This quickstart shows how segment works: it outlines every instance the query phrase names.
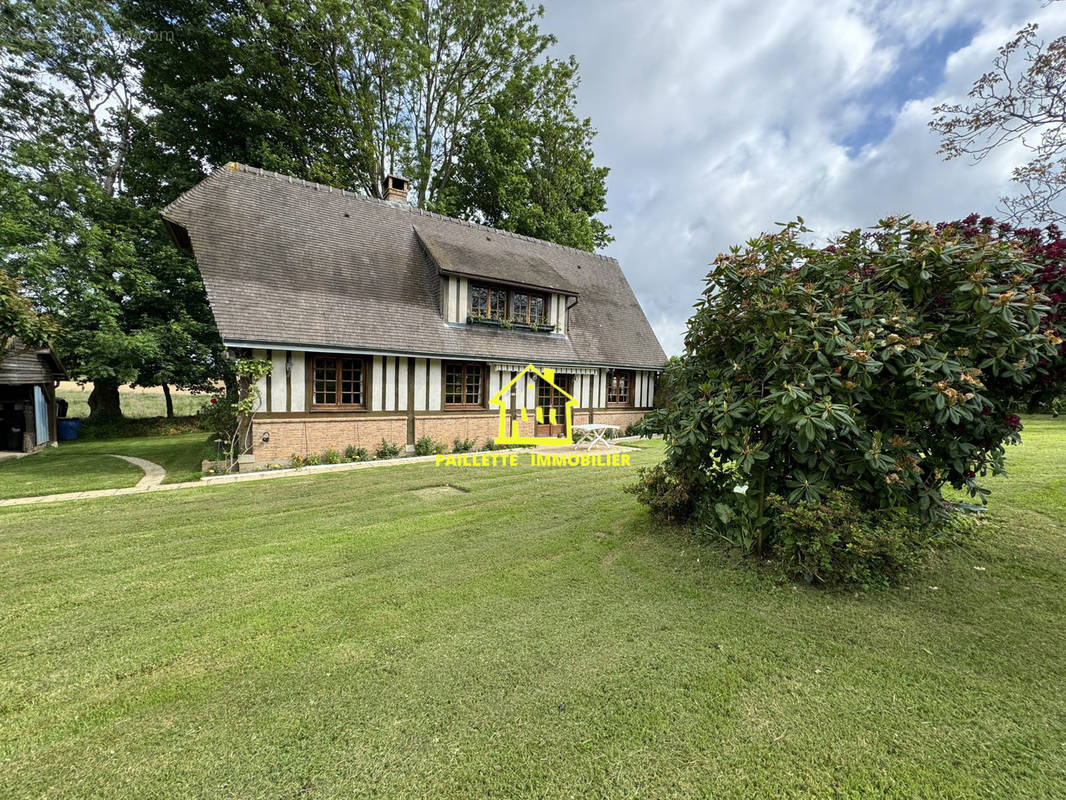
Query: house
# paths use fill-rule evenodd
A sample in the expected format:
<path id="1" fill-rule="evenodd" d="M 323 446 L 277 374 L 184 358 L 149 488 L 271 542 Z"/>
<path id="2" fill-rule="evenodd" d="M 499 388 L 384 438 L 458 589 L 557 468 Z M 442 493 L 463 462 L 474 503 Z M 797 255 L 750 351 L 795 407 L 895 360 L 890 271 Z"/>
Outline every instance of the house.
<path id="1" fill-rule="evenodd" d="M 31 346 L 14 337 L 8 341 L 6 353 L 0 361 L 0 451 L 33 452 L 47 445 L 56 445 L 58 440 L 56 400 L 55 389 L 57 382 L 66 379 L 65 371 L 52 348 L 46 345 Z"/>
<path id="2" fill-rule="evenodd" d="M 195 254 L 221 338 L 228 349 L 271 361 L 273 371 L 260 384 L 263 399 L 253 422 L 256 461 L 265 462 L 352 445 L 373 449 L 382 441 L 411 446 L 423 435 L 450 443 L 457 438 L 485 441 L 498 435 L 498 413 L 487 401 L 510 383 L 505 410 L 524 436 L 560 434 L 559 428 L 530 414 L 540 399 L 554 404 L 557 399 L 539 376 L 533 384 L 513 380 L 529 364 L 554 370 L 555 385 L 576 399 L 573 424 L 594 421 L 628 426 L 652 408 L 656 376 L 666 357 L 615 259 L 419 210 L 407 204 L 405 179 L 389 177 L 390 201 L 379 200 L 231 162 L 165 207 L 161 215 L 175 243 Z"/>
<path id="3" fill-rule="evenodd" d="M 564 443 L 572 440 L 572 410 L 578 401 L 557 383 L 554 369 L 548 368 L 539 371 L 534 365 L 528 365 L 489 399 L 489 405 L 498 408 L 498 425 L 499 439 L 524 444 L 548 444 Z M 536 401 L 532 416 L 524 406 L 518 409 L 516 414 L 509 414 L 509 402 L 512 389 L 516 391 L 519 382 L 526 384 L 526 391 L 535 393 Z M 528 423 L 531 417 L 535 422 L 535 436 L 531 439 L 526 439 L 522 432 L 523 423 Z"/>

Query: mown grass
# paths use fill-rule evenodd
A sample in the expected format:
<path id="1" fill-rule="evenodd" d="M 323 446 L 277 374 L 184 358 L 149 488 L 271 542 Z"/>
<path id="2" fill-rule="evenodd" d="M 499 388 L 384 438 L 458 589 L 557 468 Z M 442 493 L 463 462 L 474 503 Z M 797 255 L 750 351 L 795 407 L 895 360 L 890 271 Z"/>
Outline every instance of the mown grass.
<path id="1" fill-rule="evenodd" d="M 1024 446 L 1011 454 L 1012 478 L 995 481 L 990 521 L 970 544 L 943 552 L 905 587 L 865 595 L 833 594 L 778 584 L 724 558 L 718 548 L 655 524 L 622 488 L 634 478 L 633 470 L 443 468 L 415 465 L 0 511 L 0 769 L 7 796 L 594 797 L 1056 797 L 1066 782 L 1066 424 L 1030 421 Z M 445 482 L 462 490 L 429 502 L 410 490 Z M 654 463 L 661 444 L 634 454 L 635 465 Z"/>
<path id="2" fill-rule="evenodd" d="M 206 443 L 208 434 L 197 432 L 170 436 L 124 437 L 109 439 L 80 439 L 62 443 L 56 448 L 47 448 L 36 454 L 0 462 L 0 499 L 29 496 L 134 486 L 144 475 L 141 469 L 109 454 L 129 455 L 157 463 L 167 471 L 165 483 L 199 480 L 201 459 L 212 450 Z"/>
<path id="3" fill-rule="evenodd" d="M 125 417 L 134 418 L 163 417 L 166 413 L 165 399 L 162 391 L 142 391 L 120 390 L 120 406 Z M 60 387 L 57 391 L 57 397 L 64 399 L 68 402 L 67 417 L 87 418 L 89 414 L 88 399 L 92 389 L 91 384 L 78 388 Z M 195 395 L 173 392 L 172 397 L 175 416 L 191 416 L 196 414 L 205 401 L 205 395 Z"/>
<path id="4" fill-rule="evenodd" d="M 144 475 L 141 469 L 123 460 L 106 455 L 82 453 L 73 458 L 65 449 L 49 448 L 42 452 L 17 459 L 0 460 L 0 499 L 90 490 L 120 488 L 135 485 Z"/>

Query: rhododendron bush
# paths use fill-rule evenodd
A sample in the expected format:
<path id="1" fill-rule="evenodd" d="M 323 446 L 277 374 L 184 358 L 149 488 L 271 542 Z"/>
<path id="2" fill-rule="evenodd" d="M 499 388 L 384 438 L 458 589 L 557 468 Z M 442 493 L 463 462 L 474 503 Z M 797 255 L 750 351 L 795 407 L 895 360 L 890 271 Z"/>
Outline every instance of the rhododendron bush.
<path id="1" fill-rule="evenodd" d="M 1025 231 L 975 217 L 936 226 L 904 219 L 887 219 L 871 230 L 846 232 L 826 246 L 813 246 L 800 220 L 717 257 L 689 326 L 670 404 L 657 419 L 667 443 L 667 459 L 655 475 L 643 477 L 647 488 L 669 498 L 668 513 L 679 518 L 698 513 L 736 528 L 752 530 L 752 542 L 773 536 L 773 520 L 765 499 L 773 494 L 787 503 L 819 502 L 840 488 L 863 509 L 905 509 L 924 521 L 934 519 L 947 508 L 940 492 L 948 484 L 983 499 L 980 478 L 1003 470 L 1006 445 L 1018 442 L 1021 425 L 1016 409 L 1061 394 L 1063 319 L 1057 308 L 1064 298 L 1063 243 L 1057 230 Z"/>

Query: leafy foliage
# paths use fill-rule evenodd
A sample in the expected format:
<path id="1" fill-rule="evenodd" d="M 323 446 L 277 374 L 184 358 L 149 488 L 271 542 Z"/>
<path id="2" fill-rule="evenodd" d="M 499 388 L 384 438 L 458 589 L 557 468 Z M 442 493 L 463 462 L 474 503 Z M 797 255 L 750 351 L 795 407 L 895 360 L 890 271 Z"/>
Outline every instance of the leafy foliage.
<path id="1" fill-rule="evenodd" d="M 28 344 L 33 345 L 43 343 L 54 331 L 54 327 L 49 319 L 43 317 L 36 312 L 30 300 L 22 293 L 21 288 L 16 280 L 0 272 L 0 360 L 4 358 L 13 336 Z"/>
<path id="2" fill-rule="evenodd" d="M 940 492 L 945 484 L 984 498 L 978 476 L 1003 472 L 1005 446 L 1019 441 L 1021 423 L 1011 409 L 1042 383 L 1041 392 L 1059 393 L 1061 321 L 1036 286 L 1048 284 L 1029 261 L 1033 242 L 1022 234 L 959 224 L 933 226 L 904 219 L 886 219 L 870 231 L 848 231 L 823 248 L 802 243 L 803 221 L 788 224 L 777 234 L 765 234 L 717 258 L 689 327 L 671 406 L 657 414 L 668 445 L 664 477 L 687 489 L 691 511 L 730 502 L 740 485 L 746 487 L 744 509 L 761 540 L 770 524 L 765 497 L 775 493 L 791 504 L 822 501 L 835 489 L 848 488 L 860 509 L 904 508 L 923 520 L 935 519 L 945 508 Z M 734 479 L 723 481 L 725 464 L 736 470 Z"/>
<path id="3" fill-rule="evenodd" d="M 952 233 L 968 240 L 995 239 L 1008 242 L 1018 248 L 1024 260 L 1034 267 L 1031 284 L 1046 297 L 1049 310 L 1041 319 L 1040 328 L 1055 328 L 1063 338 L 1063 327 L 1066 323 L 1066 241 L 1058 225 L 1051 224 L 1043 228 L 1015 227 L 1007 222 L 998 222 L 992 217 L 972 214 L 964 219 L 938 225 L 938 230 L 950 229 Z M 1018 408 L 1031 411 L 1050 410 L 1057 413 L 1066 381 L 1066 342 L 1058 345 L 1057 357 L 1037 361 L 1037 377 L 1016 395 Z"/>
<path id="4" fill-rule="evenodd" d="M 438 442 L 427 436 L 423 436 L 416 441 L 414 447 L 414 453 L 418 456 L 425 456 L 435 454 L 445 453 L 447 449 L 447 445 L 442 442 Z"/>
<path id="5" fill-rule="evenodd" d="M 223 392 L 218 392 L 210 397 L 198 411 L 197 418 L 202 428 L 212 433 L 214 439 L 220 440 L 228 445 L 236 433 L 238 416 L 234 400 Z"/>
<path id="6" fill-rule="evenodd" d="M 220 346 L 194 263 L 169 243 L 154 211 L 136 204 L 127 179 L 134 167 L 134 136 L 139 124 L 138 68 L 133 55 L 137 32 L 118 4 L 107 0 L 55 1 L 8 6 L 0 22 L 0 41 L 6 56 L 0 77 L 0 260 L 6 273 L 21 278 L 36 309 L 47 312 L 57 327 L 55 343 L 71 375 L 95 382 L 90 404 L 94 419 L 120 415 L 118 384 L 128 382 L 148 386 L 164 383 L 204 390 L 221 374 Z"/>
<path id="7" fill-rule="evenodd" d="M 166 199 L 197 181 L 209 169 L 236 160 L 384 198 L 386 175 L 400 172 L 412 180 L 412 197 L 418 206 L 590 250 L 609 241 L 606 226 L 595 217 L 605 209 L 605 168 L 593 166 L 591 125 L 574 114 L 577 64 L 546 55 L 555 38 L 538 30 L 542 10 L 521 0 L 375 0 L 370 3 L 239 0 L 222 6 L 204 1 L 136 0 L 128 5 L 131 21 L 156 35 L 140 38 L 134 56 L 143 69 L 143 95 L 150 109 L 133 143 L 145 172 L 130 179 L 144 197 L 159 196 L 159 178 L 170 178 Z"/>
<path id="8" fill-rule="evenodd" d="M 382 438 L 381 442 L 374 454 L 375 459 L 389 459 L 398 457 L 401 449 L 399 446 L 389 442 L 386 439 Z"/>
<path id="9" fill-rule="evenodd" d="M 822 500 L 791 503 L 774 494 L 766 499 L 774 519 L 775 535 L 773 550 L 779 567 L 789 578 L 826 585 L 854 586 L 864 589 L 888 585 L 902 574 L 918 566 L 925 551 L 943 539 L 930 525 L 918 522 L 900 509 L 888 509 L 873 513 L 861 510 L 850 492 L 832 489 Z"/>
<path id="10" fill-rule="evenodd" d="M 345 448 L 344 455 L 344 460 L 348 462 L 354 462 L 369 460 L 369 452 L 364 448 L 353 445 L 349 445 Z"/>
<path id="11" fill-rule="evenodd" d="M 649 468 L 640 468 L 638 483 L 626 487 L 626 491 L 635 495 L 640 502 L 646 505 L 662 520 L 676 522 L 688 519 L 692 513 L 693 505 L 693 484 L 683 473 L 669 469 L 665 464 L 661 463 Z"/>
<path id="12" fill-rule="evenodd" d="M 463 438 L 454 438 L 452 446 L 452 452 L 457 453 L 464 453 L 472 451 L 476 448 L 477 439 Z"/>

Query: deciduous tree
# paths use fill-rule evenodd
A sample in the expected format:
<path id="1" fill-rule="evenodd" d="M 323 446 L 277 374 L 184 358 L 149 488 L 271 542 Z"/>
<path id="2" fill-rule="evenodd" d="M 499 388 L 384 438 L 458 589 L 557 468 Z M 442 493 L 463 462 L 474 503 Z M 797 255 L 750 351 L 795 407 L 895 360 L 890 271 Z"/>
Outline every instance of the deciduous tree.
<path id="1" fill-rule="evenodd" d="M 0 206 L 5 223 L 0 231 L 3 268 L 26 279 L 34 306 L 47 312 L 57 325 L 56 344 L 71 374 L 95 383 L 89 402 L 93 417 L 121 416 L 117 386 L 130 381 L 154 386 L 168 374 L 157 365 L 169 363 L 176 382 L 194 387 L 206 378 L 193 367 L 216 373 L 214 358 L 203 354 L 217 351 L 217 334 L 213 331 L 195 264 L 168 244 L 154 211 L 136 206 L 128 187 L 134 137 L 139 125 L 138 72 L 132 56 L 137 32 L 111 0 L 43 0 L 5 8 L 0 35 L 5 54 L 0 86 Z"/>
<path id="2" fill-rule="evenodd" d="M 240 0 L 221 5 L 195 0 L 130 0 L 129 15 L 144 32 L 136 51 L 150 113 L 145 128 L 146 163 L 155 163 L 137 194 L 150 195 L 153 186 L 167 186 L 159 203 L 231 159 L 385 198 L 385 175 L 400 173 L 411 179 L 417 205 L 481 220 L 523 233 L 590 249 L 610 241 L 597 215 L 604 210 L 606 169 L 593 164 L 591 124 L 574 113 L 577 65 L 547 55 L 555 40 L 537 27 L 542 11 L 519 0 L 334 0 L 319 4 Z M 172 182 L 153 176 L 162 171 Z"/>
<path id="3" fill-rule="evenodd" d="M 1020 187 L 1016 195 L 1002 198 L 1002 202 L 1012 221 L 1019 224 L 1063 223 L 1066 218 L 1066 207 L 1063 202 L 1066 183 L 1066 35 L 1047 42 L 1038 39 L 1038 25 L 1029 24 L 999 50 L 991 69 L 976 80 L 969 94 L 970 102 L 941 104 L 933 109 L 935 117 L 928 125 L 942 137 L 939 151 L 948 159 L 969 155 L 977 163 L 1006 145 L 1021 144 L 1033 154 L 1029 161 L 1014 168 L 1011 179 Z"/>

